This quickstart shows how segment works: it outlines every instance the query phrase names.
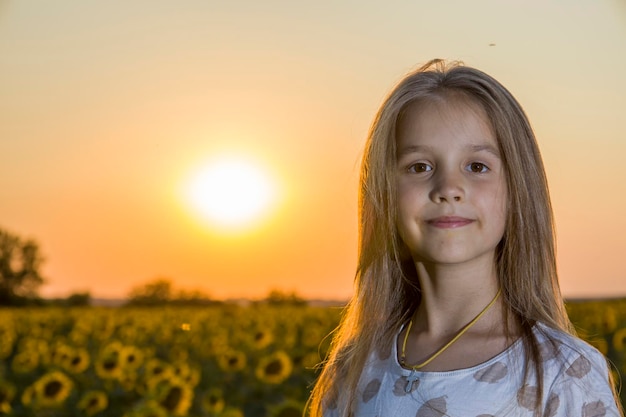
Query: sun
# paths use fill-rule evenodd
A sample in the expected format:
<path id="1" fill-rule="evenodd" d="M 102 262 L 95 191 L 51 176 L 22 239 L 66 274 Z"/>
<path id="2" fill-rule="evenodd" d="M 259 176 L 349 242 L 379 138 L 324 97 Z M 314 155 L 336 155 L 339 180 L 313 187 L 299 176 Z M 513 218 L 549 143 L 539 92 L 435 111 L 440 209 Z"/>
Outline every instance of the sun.
<path id="1" fill-rule="evenodd" d="M 187 201 L 197 214 L 215 226 L 222 228 L 235 229 L 247 228 L 264 217 L 275 202 L 277 192 L 275 184 L 267 170 L 263 168 L 261 164 L 251 158 L 243 156 L 220 156 L 208 162 L 193 173 L 188 181 L 185 192 Z"/>

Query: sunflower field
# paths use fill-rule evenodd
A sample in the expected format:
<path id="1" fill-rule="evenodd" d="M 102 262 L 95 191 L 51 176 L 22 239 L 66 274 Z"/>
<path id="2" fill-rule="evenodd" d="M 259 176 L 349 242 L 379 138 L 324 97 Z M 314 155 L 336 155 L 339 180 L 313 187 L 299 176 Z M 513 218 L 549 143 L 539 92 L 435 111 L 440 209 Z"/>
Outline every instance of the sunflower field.
<path id="1" fill-rule="evenodd" d="M 0 309 L 0 415 L 23 416 L 118 416 L 122 417 L 225 416 L 239 417 L 250 416 L 300 417 L 316 374 L 316 366 L 325 355 L 329 345 L 329 334 L 339 322 L 341 308 L 258 304 L 246 307 L 224 304 L 207 307 L 117 308 L 68 308 Z M 609 357 L 615 366 L 615 376 L 626 373 L 626 300 L 568 302 L 568 311 L 581 335 Z"/>
<path id="2" fill-rule="evenodd" d="M 623 379 L 626 374 L 626 299 L 611 299 L 607 300 L 572 301 L 566 304 L 569 316 L 574 325 L 579 336 L 594 346 L 609 359 L 610 367 L 620 395 L 622 405 L 626 408 L 626 390 Z"/>
<path id="3" fill-rule="evenodd" d="M 131 308 L 80 308 L 4 309 L 0 313 L 0 414 L 18 416 L 118 416 L 122 417 L 195 416 L 301 416 L 318 364 L 329 344 L 327 336 L 338 323 L 341 309 L 333 308 L 258 305 L 248 307 L 222 305 L 213 307 Z"/>

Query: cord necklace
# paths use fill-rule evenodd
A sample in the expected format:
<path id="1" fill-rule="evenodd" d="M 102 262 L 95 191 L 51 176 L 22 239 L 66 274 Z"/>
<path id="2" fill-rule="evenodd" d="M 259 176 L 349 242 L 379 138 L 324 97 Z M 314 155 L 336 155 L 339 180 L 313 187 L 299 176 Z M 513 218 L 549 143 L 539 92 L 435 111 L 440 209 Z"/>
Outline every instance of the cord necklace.
<path id="1" fill-rule="evenodd" d="M 406 346 L 409 334 L 413 324 L 413 319 L 410 320 L 403 341 L 400 359 L 401 365 L 411 369 L 411 373 L 407 379 L 406 393 L 410 393 L 413 383 L 417 378 L 414 372 L 426 366 L 430 363 L 446 350 L 454 343 L 476 323 L 495 303 L 501 293 L 501 289 L 499 289 L 495 296 L 487 306 L 473 319 L 466 325 L 447 343 L 424 361 L 415 365 L 410 366 L 406 364 Z"/>

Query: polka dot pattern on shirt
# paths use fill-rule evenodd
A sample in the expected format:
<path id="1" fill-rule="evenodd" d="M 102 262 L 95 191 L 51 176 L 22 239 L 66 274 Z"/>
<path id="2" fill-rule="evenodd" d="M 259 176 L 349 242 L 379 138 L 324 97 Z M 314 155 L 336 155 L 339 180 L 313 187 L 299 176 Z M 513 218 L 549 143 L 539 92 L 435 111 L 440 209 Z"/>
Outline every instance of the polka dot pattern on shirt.
<path id="1" fill-rule="evenodd" d="M 446 415 L 447 409 L 446 398 L 443 396 L 429 400 L 419 408 L 417 412 L 416 417 L 442 417 Z"/>
<path id="2" fill-rule="evenodd" d="M 364 415 L 390 415 L 396 412 L 408 417 L 440 417 L 444 416 L 491 417 L 504 415 L 531 416 L 537 413 L 538 402 L 541 402 L 540 415 L 544 417 L 570 416 L 595 417 L 616 416 L 614 405 L 610 402 L 612 397 L 610 392 L 599 392 L 581 389 L 594 381 L 601 383 L 602 359 L 600 353 L 581 343 L 575 344 L 569 336 L 547 330 L 557 337 L 546 340 L 544 335 L 540 334 L 539 353 L 547 371 L 552 372 L 544 384 L 543 398 L 539 398 L 539 389 L 534 378 L 522 380 L 519 362 L 511 358 L 522 349 L 520 342 L 496 358 L 472 369 L 446 372 L 416 372 L 401 368 L 393 354 L 382 355 L 377 352 L 372 355 L 372 362 L 359 386 L 357 410 L 366 410 Z M 465 409 L 466 404 L 471 410 L 470 414 L 458 414 Z M 494 395 L 487 402 L 481 395 Z M 464 404 L 459 402 L 459 396 L 468 402 Z M 463 386 L 455 386 L 460 381 L 466 381 Z M 470 387 L 465 393 L 462 388 Z M 514 386 L 511 381 L 519 381 Z M 394 408 L 396 403 L 401 408 Z"/>
<path id="3" fill-rule="evenodd" d="M 586 375 L 591 371 L 591 364 L 589 360 L 583 356 L 579 356 L 571 365 L 566 371 L 566 374 L 574 378 L 578 378 L 578 379 L 582 378 Z"/>
<path id="4" fill-rule="evenodd" d="M 363 402 L 366 403 L 368 402 L 377 395 L 381 385 L 381 381 L 377 379 L 374 379 L 368 383 L 363 393 Z"/>
<path id="5" fill-rule="evenodd" d="M 560 403 L 560 399 L 558 395 L 554 394 L 553 393 L 548 400 L 546 405 L 546 409 L 544 415 L 547 417 L 554 417 L 557 413 Z"/>
<path id="6" fill-rule="evenodd" d="M 497 362 L 484 369 L 477 371 L 474 375 L 474 379 L 480 382 L 495 383 L 499 381 L 507 375 L 508 371 L 508 367 L 504 363 L 500 362 Z"/>
<path id="7" fill-rule="evenodd" d="M 407 385 L 409 382 L 407 376 L 402 376 L 396 380 L 393 389 L 393 394 L 399 397 L 407 395 Z M 417 389 L 421 380 L 417 379 L 412 382 L 409 392 L 410 394 Z"/>
<path id="8" fill-rule="evenodd" d="M 597 401 L 595 402 L 583 404 L 582 417 L 602 417 L 606 415 L 606 408 L 602 401 Z"/>

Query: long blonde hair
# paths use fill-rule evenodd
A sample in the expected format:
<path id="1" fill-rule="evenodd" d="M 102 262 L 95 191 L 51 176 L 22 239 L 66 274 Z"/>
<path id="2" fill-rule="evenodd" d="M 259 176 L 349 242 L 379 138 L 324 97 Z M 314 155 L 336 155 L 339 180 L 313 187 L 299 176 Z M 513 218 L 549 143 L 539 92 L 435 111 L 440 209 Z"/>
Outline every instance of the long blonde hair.
<path id="1" fill-rule="evenodd" d="M 355 283 L 355 293 L 348 305 L 333 340 L 331 351 L 313 390 L 309 403 L 309 414 L 314 417 L 321 416 L 324 408 L 340 406 L 339 415 L 348 416 L 353 411 L 356 389 L 365 362 L 372 351 L 390 352 L 394 337 L 420 302 L 420 287 L 396 228 L 396 124 L 410 104 L 437 99 L 452 99 L 459 96 L 481 106 L 485 110 L 497 138 L 504 166 L 508 192 L 508 211 L 504 235 L 496 250 L 498 276 L 503 298 L 511 314 L 522 330 L 530 361 L 541 376 L 538 347 L 531 328 L 537 320 L 550 327 L 573 332 L 562 299 L 557 278 L 553 218 L 545 173 L 535 137 L 524 111 L 508 90 L 492 77 L 476 69 L 464 66 L 458 62 L 448 63 L 441 60 L 433 60 L 401 80 L 384 101 L 375 118 L 370 129 L 361 168 L 359 203 L 359 255 Z M 346 397 L 337 405 L 339 390 Z"/>

